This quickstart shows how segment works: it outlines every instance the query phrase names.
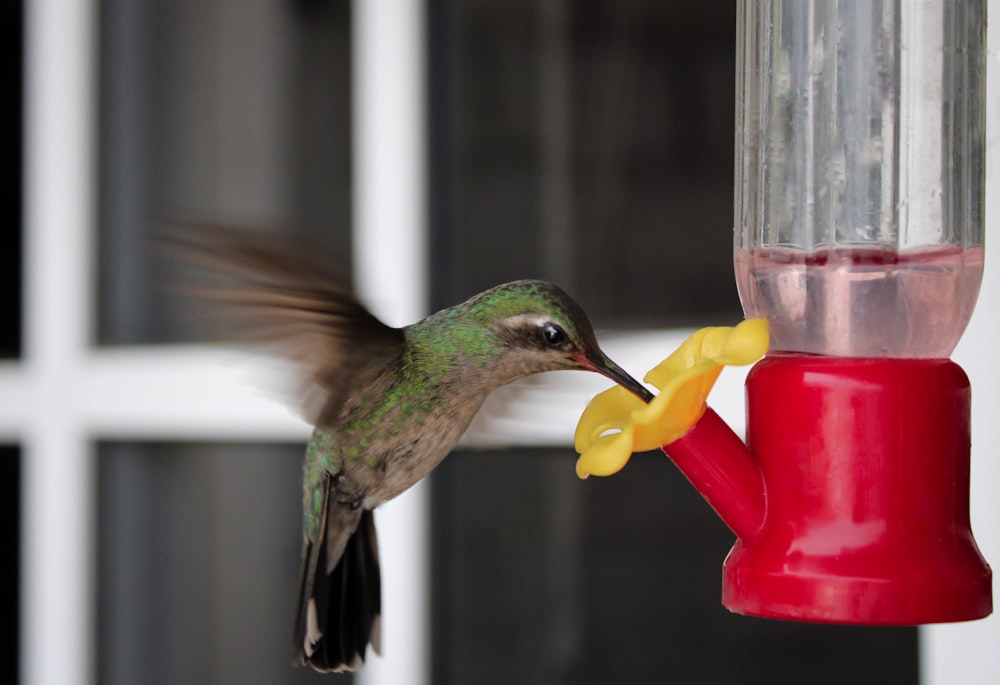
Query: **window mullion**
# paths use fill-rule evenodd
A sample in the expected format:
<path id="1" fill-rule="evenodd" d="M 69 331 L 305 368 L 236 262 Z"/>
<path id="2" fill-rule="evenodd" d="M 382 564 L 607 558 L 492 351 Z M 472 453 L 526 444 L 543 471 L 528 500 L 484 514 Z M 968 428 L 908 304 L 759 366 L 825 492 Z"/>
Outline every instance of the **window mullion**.
<path id="1" fill-rule="evenodd" d="M 25 369 L 31 390 L 24 398 L 24 441 L 22 557 L 22 682 L 82 685 L 92 679 L 92 606 L 92 458 L 85 431 L 74 414 L 77 371 L 89 339 L 93 297 L 89 272 L 93 209 L 93 108 L 95 92 L 93 26 L 96 13 L 92 0 L 41 0 L 26 4 L 25 272 Z"/>
<path id="2" fill-rule="evenodd" d="M 379 316 L 392 325 L 407 324 L 425 313 L 429 278 L 426 254 L 426 158 L 425 143 L 424 2 L 399 3 L 388 0 L 360 0 L 353 3 L 352 123 L 353 127 L 353 249 L 357 291 Z M 365 685 L 422 685 L 429 682 L 429 497 L 426 483 L 422 483 L 380 508 L 376 515 L 382 566 L 384 658 L 372 659 L 357 677 Z"/>

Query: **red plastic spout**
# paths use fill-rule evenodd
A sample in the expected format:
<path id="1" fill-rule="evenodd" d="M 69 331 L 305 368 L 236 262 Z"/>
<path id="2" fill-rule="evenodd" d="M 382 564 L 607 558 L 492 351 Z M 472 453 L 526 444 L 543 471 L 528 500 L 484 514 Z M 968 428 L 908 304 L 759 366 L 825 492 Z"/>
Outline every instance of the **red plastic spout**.
<path id="1" fill-rule="evenodd" d="M 704 415 L 686 435 L 664 447 L 664 451 L 715 511 L 726 525 L 740 538 L 748 538 L 759 530 L 764 519 L 765 503 L 764 483 L 754 456 L 740 438 L 712 409 L 708 408 Z"/>
<path id="2" fill-rule="evenodd" d="M 992 612 L 991 572 L 974 542 L 969 523 L 969 382 L 960 367 L 947 360 L 853 359 L 772 355 L 755 366 L 747 380 L 747 445 L 743 445 L 714 412 L 709 411 L 689 434 L 663 448 L 739 537 L 723 568 L 723 604 L 733 612 L 773 618 L 861 624 L 915 624 L 970 620 Z"/>

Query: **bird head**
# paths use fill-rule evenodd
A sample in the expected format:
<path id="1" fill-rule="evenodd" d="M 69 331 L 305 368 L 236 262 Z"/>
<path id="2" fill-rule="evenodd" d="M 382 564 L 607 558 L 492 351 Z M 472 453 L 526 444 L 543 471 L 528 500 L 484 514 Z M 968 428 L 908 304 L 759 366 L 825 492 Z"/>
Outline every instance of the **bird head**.
<path id="1" fill-rule="evenodd" d="M 523 280 L 509 283 L 487 290 L 463 305 L 469 317 L 490 332 L 492 338 L 503 343 L 495 360 L 498 366 L 507 366 L 512 379 L 535 373 L 554 370 L 585 370 L 600 373 L 647 402 L 653 397 L 650 391 L 609 358 L 600 348 L 589 320 L 581 306 L 559 287 L 543 281 Z"/>

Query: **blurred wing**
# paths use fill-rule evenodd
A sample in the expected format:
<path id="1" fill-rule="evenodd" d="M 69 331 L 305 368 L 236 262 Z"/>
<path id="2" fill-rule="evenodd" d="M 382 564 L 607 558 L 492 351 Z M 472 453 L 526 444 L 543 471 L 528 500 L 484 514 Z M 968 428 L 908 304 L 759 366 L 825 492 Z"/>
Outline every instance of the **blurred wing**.
<path id="1" fill-rule="evenodd" d="M 314 425 L 330 425 L 337 416 L 348 386 L 363 381 L 366 369 L 380 369 L 401 355 L 404 342 L 403 331 L 383 324 L 356 299 L 330 249 L 296 233 L 239 229 L 216 226 L 199 226 L 170 231 L 163 241 L 168 251 L 199 269 L 192 282 L 181 285 L 181 289 L 213 304 L 213 322 L 224 324 L 227 333 L 242 339 L 272 343 L 276 353 L 299 364 L 303 383 L 299 390 L 302 413 Z"/>

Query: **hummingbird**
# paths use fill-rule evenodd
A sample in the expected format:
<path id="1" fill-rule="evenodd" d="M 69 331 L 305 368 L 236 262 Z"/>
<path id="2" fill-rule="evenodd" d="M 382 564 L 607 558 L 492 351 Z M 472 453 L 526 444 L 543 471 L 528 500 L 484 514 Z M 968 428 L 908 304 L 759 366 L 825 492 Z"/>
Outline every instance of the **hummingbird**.
<path id="1" fill-rule="evenodd" d="M 519 280 L 499 285 L 405 327 L 391 327 L 374 316 L 329 268 L 330 262 L 314 249 L 296 250 L 288 241 L 262 236 L 250 239 L 231 229 L 211 237 L 226 272 L 237 277 L 212 294 L 242 307 L 255 329 L 283 343 L 281 353 L 299 363 L 305 379 L 303 412 L 314 428 L 304 454 L 302 551 L 295 634 L 296 661 L 320 671 L 355 671 L 363 666 L 368 646 L 380 651 L 381 597 L 380 567 L 373 510 L 423 479 L 451 452 L 491 391 L 515 380 L 544 371 L 575 369 L 600 373 L 648 402 L 653 394 L 603 353 L 583 308 L 558 286 L 539 280 Z"/>

